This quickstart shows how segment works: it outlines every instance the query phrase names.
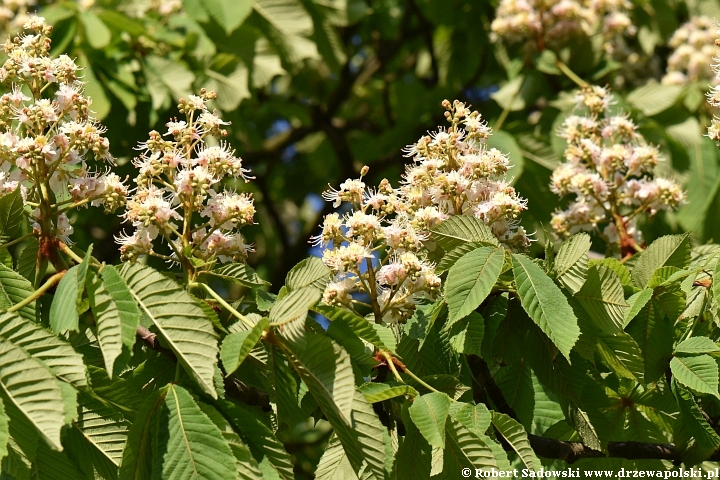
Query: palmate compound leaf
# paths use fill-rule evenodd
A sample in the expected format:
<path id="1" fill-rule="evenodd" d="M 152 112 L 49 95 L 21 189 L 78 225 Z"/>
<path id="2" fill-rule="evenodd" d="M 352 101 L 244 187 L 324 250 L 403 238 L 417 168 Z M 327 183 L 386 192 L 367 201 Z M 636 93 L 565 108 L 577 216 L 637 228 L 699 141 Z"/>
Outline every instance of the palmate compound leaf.
<path id="1" fill-rule="evenodd" d="M 476 309 L 488 295 L 500 275 L 504 261 L 504 250 L 499 248 L 481 247 L 464 255 L 449 269 L 444 291 L 449 310 L 449 316 L 448 320 L 451 324 L 465 317 Z"/>
<path id="2" fill-rule="evenodd" d="M 79 316 L 82 300 L 83 292 L 85 291 L 87 274 L 92 251 L 92 245 L 81 263 L 70 268 L 65 274 L 60 281 L 53 299 L 49 314 L 51 328 L 55 334 L 67 331 L 78 331 L 79 327 Z"/>
<path id="3" fill-rule="evenodd" d="M 114 267 L 107 264 L 101 271 L 99 275 L 88 279 L 87 286 L 89 300 L 97 328 L 97 338 L 104 357 L 105 365 L 108 374 L 112 379 L 114 362 L 121 353 L 123 345 L 129 349 L 135 344 L 136 331 L 140 317 L 140 312 L 134 299 L 127 285 Z"/>
<path id="4" fill-rule="evenodd" d="M 162 464 L 162 478 L 176 480 L 192 480 L 196 479 L 219 480 L 231 480 L 237 478 L 236 461 L 230 447 L 223 437 L 220 430 L 200 408 L 188 391 L 177 385 L 169 384 L 163 405 L 167 411 L 167 445 L 163 446 L 164 454 Z"/>
<path id="5" fill-rule="evenodd" d="M 659 268 L 667 266 L 677 267 L 681 269 L 686 268 L 690 261 L 691 248 L 688 238 L 689 234 L 684 234 L 680 235 L 668 235 L 660 238 L 655 241 L 646 249 L 639 256 L 632 271 L 632 278 L 635 284 L 644 289 L 648 284 L 654 272 Z"/>
<path id="6" fill-rule="evenodd" d="M 61 430 L 65 424 L 65 402 L 62 387 L 48 367 L 39 360 L 34 358 L 27 352 L 4 337 L 0 337 L 0 385 L 2 385 L 2 399 L 5 404 L 10 403 L 31 426 L 56 450 L 62 450 L 60 439 Z M 26 434 L 32 435 L 33 431 Z"/>
<path id="7" fill-rule="evenodd" d="M 412 405 L 409 409 L 409 415 L 415 425 L 423 436 L 431 446 L 439 448 L 445 448 L 445 426 L 448 416 L 450 405 L 452 401 L 445 393 L 434 392 L 415 398 Z"/>
<path id="8" fill-rule="evenodd" d="M 34 291 L 32 284 L 21 275 L 0 263 L 0 310 L 4 310 L 20 302 L 32 294 Z M 18 313 L 25 318 L 34 322 L 36 313 L 35 303 L 34 301 L 19 310 Z"/>
<path id="9" fill-rule="evenodd" d="M 622 285 L 616 273 L 608 268 L 593 266 L 587 270 L 587 279 L 575 296 L 598 328 L 607 334 L 613 334 L 621 331 L 623 326 L 625 314 L 629 307 L 625 299 Z"/>
<path id="10" fill-rule="evenodd" d="M 150 267 L 138 264 L 126 264 L 122 268 L 120 273 L 141 310 L 156 326 L 164 342 L 173 352 L 190 377 L 194 379 L 203 391 L 213 398 L 217 398 L 217 393 L 214 387 L 213 379 L 218 352 L 218 338 L 212 324 L 203 311 L 188 294 L 173 281 Z"/>
<path id="11" fill-rule="evenodd" d="M 558 279 L 569 289 L 573 292 L 577 292 L 582 286 L 585 281 L 588 268 L 588 252 L 591 246 L 591 240 L 589 235 L 585 233 L 579 233 L 570 238 L 562 244 L 555 259 L 555 271 Z"/>
<path id="12" fill-rule="evenodd" d="M 528 439 L 527 434 L 522 425 L 510 417 L 504 414 L 496 412 L 492 412 L 492 423 L 498 431 L 517 454 L 523 464 L 527 469 L 536 471 L 543 466 L 533 450 Z"/>
<path id="13" fill-rule="evenodd" d="M 248 330 L 232 333 L 225 337 L 221 345 L 220 356 L 227 376 L 233 373 L 240 365 L 255 346 L 259 340 L 264 330 L 269 326 L 269 322 L 266 318 L 262 318 L 254 327 L 252 330 Z"/>
<path id="14" fill-rule="evenodd" d="M 670 362 L 670 367 L 672 374 L 677 381 L 697 392 L 702 393 L 706 393 L 714 396 L 720 398 L 720 394 L 718 391 L 718 367 L 716 361 L 708 355 L 703 354 L 698 356 L 682 357 L 674 356 Z"/>
<path id="15" fill-rule="evenodd" d="M 530 317 L 550 339 L 564 356 L 569 359 L 570 353 L 579 336 L 580 330 L 574 313 L 563 293 L 551 279 L 530 259 L 523 255 L 513 254 L 513 270 L 518 294 L 521 300 L 521 304 Z"/>
<path id="16" fill-rule="evenodd" d="M 363 395 L 354 385 L 354 375 L 348 354 L 328 338 L 319 334 L 307 334 L 304 346 L 299 352 L 292 351 L 297 344 L 280 343 L 281 347 L 292 365 L 315 399 L 327 418 L 341 442 L 351 464 L 356 473 L 361 471 L 364 461 L 369 471 L 369 478 L 380 480 L 384 479 L 386 452 L 384 442 L 383 427 L 374 411 Z"/>

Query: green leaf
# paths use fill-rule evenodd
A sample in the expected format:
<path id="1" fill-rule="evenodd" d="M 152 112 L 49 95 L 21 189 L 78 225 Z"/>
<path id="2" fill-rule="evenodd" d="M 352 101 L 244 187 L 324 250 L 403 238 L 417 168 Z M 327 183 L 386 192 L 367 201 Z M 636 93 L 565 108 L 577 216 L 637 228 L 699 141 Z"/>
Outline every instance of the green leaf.
<path id="1" fill-rule="evenodd" d="M 492 422 L 499 432 L 505 439 L 506 441 L 516 453 L 526 468 L 535 471 L 540 469 L 542 465 L 533 450 L 528 439 L 527 434 L 522 425 L 510 417 L 504 414 L 496 412 L 492 412 Z"/>
<path id="2" fill-rule="evenodd" d="M 439 274 L 444 272 L 451 268 L 457 261 L 459 259 L 466 254 L 479 248 L 485 246 L 494 246 L 488 243 L 476 242 L 468 242 L 462 244 L 451 250 L 445 253 L 435 269 L 435 273 Z"/>
<path id="3" fill-rule="evenodd" d="M 312 306 L 317 303 L 322 295 L 322 292 L 311 286 L 307 286 L 290 292 L 278 300 L 272 307 L 269 312 L 269 318 L 270 324 L 276 326 L 285 325 L 300 319 L 305 319 L 308 313 L 308 309 Z"/>
<path id="4" fill-rule="evenodd" d="M 680 413 L 680 420 L 688 429 L 692 434 L 698 444 L 705 448 L 714 449 L 720 446 L 720 437 L 706 420 L 702 412 L 695 401 L 691 393 L 676 382 L 672 380 L 671 387 L 676 398 Z"/>
<path id="5" fill-rule="evenodd" d="M 508 155 L 512 166 L 511 173 L 515 179 L 519 178 L 522 173 L 524 160 L 521 150 L 514 137 L 508 132 L 501 130 L 495 130 L 487 140 L 488 147 L 497 149 Z"/>
<path id="6" fill-rule="evenodd" d="M 452 348 L 458 353 L 469 355 L 472 354 L 482 356 L 482 342 L 484 337 L 485 321 L 483 317 L 477 312 L 472 312 L 458 322 L 451 325 L 445 324 L 444 329 L 448 327 L 449 342 Z"/>
<path id="7" fill-rule="evenodd" d="M 558 348 L 563 355 L 569 359 L 570 353 L 579 336 L 580 332 L 575 315 L 562 292 L 548 276 L 531 260 L 523 255 L 513 254 L 513 270 L 517 287 L 517 291 L 524 309 L 533 320 Z"/>
<path id="8" fill-rule="evenodd" d="M 336 435 L 332 435 L 315 471 L 315 480 L 354 480 L 358 478 L 354 471 L 340 440 Z"/>
<path id="9" fill-rule="evenodd" d="M 163 458 L 162 472 L 163 478 L 174 479 L 193 479 L 224 480 L 237 478 L 234 455 L 217 427 L 200 408 L 186 389 L 174 384 L 170 384 L 164 400 L 164 405 L 168 412 L 167 426 L 168 430 L 167 448 Z"/>
<path id="10" fill-rule="evenodd" d="M 473 472 L 478 468 L 489 469 L 493 468 L 498 469 L 498 463 L 491 449 L 484 440 L 472 432 L 455 419 L 449 418 L 446 424 L 446 447 L 444 451 L 443 466 L 443 475 L 447 478 L 462 478 L 462 469 L 469 468 Z"/>
<path id="11" fill-rule="evenodd" d="M 432 448 L 411 420 L 408 411 L 408 402 L 404 402 L 402 410 L 402 416 L 406 431 L 405 437 L 396 454 L 396 458 L 392 478 L 394 480 L 425 480 L 430 478 L 431 472 Z"/>
<path id="12" fill-rule="evenodd" d="M 120 272 L 140 309 L 156 326 L 165 343 L 175 354 L 178 360 L 190 376 L 196 381 L 203 391 L 213 398 L 217 398 L 213 380 L 218 352 L 218 338 L 212 325 L 200 306 L 196 304 L 186 291 L 181 288 L 173 281 L 150 267 L 137 264 L 125 264 Z"/>
<path id="13" fill-rule="evenodd" d="M 0 264 L 0 310 L 7 309 L 24 300 L 35 292 L 31 283 L 22 276 L 4 265 Z M 34 301 L 19 310 L 18 313 L 23 317 L 34 322 L 36 314 L 35 307 L 36 302 Z"/>
<path id="14" fill-rule="evenodd" d="M 465 215 L 450 216 L 450 218 L 431 230 L 430 239 L 440 245 L 445 251 L 449 251 L 465 243 L 470 242 L 488 243 L 499 246 L 499 243 L 489 228 L 485 223 L 473 216 Z"/>
<path id="15" fill-rule="evenodd" d="M 263 332 L 269 325 L 269 322 L 265 317 L 255 325 L 253 329 L 230 334 L 222 341 L 220 352 L 220 357 L 227 375 L 233 373 L 240 365 L 255 346 L 259 340 Z"/>
<path id="16" fill-rule="evenodd" d="M 50 310 L 50 326 L 55 333 L 59 333 L 67 331 L 79 331 L 79 314 L 77 310 L 77 297 L 81 292 L 78 287 L 79 281 L 78 276 L 79 264 L 68 270 L 59 282 Z"/>
<path id="17" fill-rule="evenodd" d="M 382 425 L 370 405 L 359 391 L 354 388 L 354 375 L 348 354 L 337 346 L 327 337 L 317 334 L 308 334 L 304 348 L 298 352 L 292 352 L 292 345 L 280 343 L 294 368 L 309 390 L 326 416 L 340 440 L 356 473 L 360 471 L 363 462 L 367 462 L 369 470 L 376 480 L 382 480 L 384 476 L 385 454 Z M 355 395 L 348 401 L 348 392 L 351 388 Z"/>
<path id="18" fill-rule="evenodd" d="M 409 414 L 413 422 L 423 436 L 431 446 L 439 448 L 445 448 L 445 426 L 452 400 L 444 393 L 433 392 L 415 398 L 412 405 L 409 409 Z"/>
<path id="19" fill-rule="evenodd" d="M 0 460 L 8 455 L 8 445 L 10 433 L 9 432 L 8 416 L 7 416 L 3 402 L 0 399 Z"/>
<path id="20" fill-rule="evenodd" d="M 127 441 L 123 450 L 119 473 L 119 480 L 150 480 L 152 472 L 152 462 L 154 451 L 157 447 L 160 413 L 168 389 L 163 389 L 154 392 L 148 397 L 140 409 L 136 418 L 132 423 L 128 433 Z"/>
<path id="21" fill-rule="evenodd" d="M 87 387 L 86 369 L 82 356 L 75 351 L 70 344 L 60 339 L 56 336 L 38 325 L 19 316 L 15 313 L 0 314 L 0 335 L 50 368 L 58 379 L 79 388 Z"/>
<path id="22" fill-rule="evenodd" d="M 407 395 L 414 397 L 418 395 L 418 392 L 411 386 L 404 384 L 391 385 L 386 383 L 372 383 L 366 383 L 360 386 L 359 389 L 364 396 L 368 403 L 379 403 L 391 399 Z"/>
<path id="23" fill-rule="evenodd" d="M 0 340 L 0 383 L 2 387 L 4 404 L 12 403 L 49 444 L 56 450 L 62 450 L 60 439 L 61 430 L 65 423 L 65 404 L 62 387 L 48 367 L 39 360 L 34 358 L 24 350 L 3 337 Z"/>
<path id="24" fill-rule="evenodd" d="M 17 262 L 17 271 L 32 284 L 34 282 L 36 273 L 36 265 L 38 257 L 39 243 L 37 239 L 33 237 L 26 242 L 20 255 Z M 47 265 L 47 260 L 43 258 L 43 263 Z"/>
<path id="25" fill-rule="evenodd" d="M 670 368 L 674 377 L 679 382 L 697 392 L 710 394 L 720 398 L 718 390 L 718 366 L 714 359 L 708 355 L 703 354 L 698 356 L 690 357 L 673 357 L 670 363 Z"/>
<path id="26" fill-rule="evenodd" d="M 708 337 L 691 337 L 679 343 L 675 348 L 674 353 L 687 354 L 707 354 L 720 352 L 720 347 Z"/>
<path id="27" fill-rule="evenodd" d="M 383 342 L 374 326 L 367 319 L 358 316 L 341 307 L 322 305 L 317 305 L 312 309 L 328 319 L 332 323 L 345 323 L 357 336 L 383 350 L 389 351 L 393 351 Z"/>
<path id="28" fill-rule="evenodd" d="M 291 292 L 306 287 L 314 287 L 322 292 L 331 278 L 331 270 L 317 257 L 310 257 L 303 260 L 290 270 L 286 277 L 286 288 Z"/>
<path id="29" fill-rule="evenodd" d="M 498 90 L 490 95 L 495 100 L 501 108 L 510 111 L 517 111 L 522 110 L 526 107 L 526 103 L 524 97 L 521 93 L 525 79 L 525 75 L 520 75 L 509 81 Z"/>
<path id="30" fill-rule="evenodd" d="M 110 30 L 101 19 L 90 10 L 81 11 L 81 16 L 85 29 L 85 38 L 89 44 L 94 49 L 102 49 L 109 45 L 112 38 L 112 34 Z"/>
<path id="31" fill-rule="evenodd" d="M 460 422 L 464 426 L 473 432 L 478 435 L 483 435 L 491 425 L 492 421 L 492 414 L 484 404 L 477 404 L 473 405 L 469 404 L 464 404 L 453 413 L 452 412 L 452 417 Z M 457 403 L 451 405 L 451 409 L 456 406 L 461 404 Z"/>
<path id="32" fill-rule="evenodd" d="M 461 257 L 450 269 L 444 289 L 445 298 L 449 308 L 449 322 L 453 323 L 471 313 L 478 307 L 491 291 L 501 272 L 504 261 L 504 249 L 489 247 L 481 247 Z"/>
<path id="33" fill-rule="evenodd" d="M 681 269 L 686 268 L 690 261 L 690 252 L 691 248 L 688 239 L 688 234 L 681 235 L 670 235 L 662 237 L 655 241 L 644 251 L 639 256 L 632 271 L 632 278 L 636 285 L 642 288 L 647 286 L 653 273 L 659 268 L 667 266 L 673 266 Z"/>
<path id="34" fill-rule="evenodd" d="M 582 286 L 586 278 L 588 267 L 588 254 L 591 244 L 591 240 L 589 235 L 585 233 L 580 233 L 571 237 L 562 244 L 555 259 L 555 271 L 558 279 L 569 289 L 573 292 L 577 292 Z"/>
<path id="35" fill-rule="evenodd" d="M 628 309 L 628 305 L 625 299 L 622 285 L 616 273 L 608 268 L 592 266 L 587 273 L 587 279 L 575 296 L 593 321 L 595 325 L 605 332 L 610 334 L 622 331 L 625 313 Z"/>
<path id="36" fill-rule="evenodd" d="M 252 19 L 263 32 L 281 57 L 290 63 L 295 63 L 307 58 L 318 58 L 317 46 L 307 38 L 312 34 L 314 25 L 308 13 L 297 0 L 255 0 L 252 5 L 256 14 Z"/>
<path id="37" fill-rule="evenodd" d="M 258 276 L 252 268 L 245 264 L 241 263 L 229 263 L 211 271 L 202 273 L 201 277 L 209 276 L 213 277 L 217 277 L 244 285 L 250 288 L 254 288 L 259 286 L 268 285 L 269 283 Z"/>
<path id="38" fill-rule="evenodd" d="M 657 310 L 655 304 L 657 303 L 653 298 L 626 327 L 625 331 L 631 335 L 641 349 L 645 367 L 645 382 L 655 381 L 663 375 L 666 369 L 672 353 L 672 326 L 669 320 Z"/>
<path id="39" fill-rule="evenodd" d="M 16 188 L 13 192 L 0 197 L 0 244 L 8 243 L 12 239 L 16 233 L 23 220 L 23 213 L 24 205 L 20 188 Z"/>
<path id="40" fill-rule="evenodd" d="M 252 10 L 252 2 L 249 0 L 203 0 L 202 4 L 210 16 L 224 29 L 226 34 L 229 35 L 238 27 L 242 24 L 245 19 L 249 16 Z"/>
<path id="41" fill-rule="evenodd" d="M 630 335 L 624 332 L 620 332 L 614 335 L 609 335 L 598 337 L 597 341 L 598 351 L 605 362 L 618 376 L 631 379 L 640 383 L 644 383 L 644 366 L 642 352 L 637 344 Z"/>
<path id="42" fill-rule="evenodd" d="M 625 311 L 623 322 L 623 328 L 629 324 L 648 303 L 651 299 L 653 295 L 653 289 L 647 288 L 632 295 L 627 301 L 630 308 Z"/>
<path id="43" fill-rule="evenodd" d="M 648 116 L 652 116 L 664 111 L 674 105 L 685 88 L 680 85 L 667 85 L 654 83 L 650 83 L 637 88 L 628 94 L 627 101 L 634 107 L 641 111 Z"/>
<path id="44" fill-rule="evenodd" d="M 123 344 L 129 349 L 135 344 L 136 332 L 140 317 L 140 312 L 134 299 L 126 283 L 114 267 L 107 264 L 102 270 L 99 277 L 94 277 L 88 281 L 88 296 L 97 328 L 97 336 L 103 355 L 108 374 L 112 379 L 114 362 L 122 352 Z"/>
<path id="45" fill-rule="evenodd" d="M 596 429 L 592 423 L 588 414 L 589 413 L 585 411 L 573 401 L 568 401 L 564 408 L 566 418 L 568 421 L 577 432 L 585 445 L 595 450 L 602 450 L 603 448 L 601 439 L 600 439 Z"/>

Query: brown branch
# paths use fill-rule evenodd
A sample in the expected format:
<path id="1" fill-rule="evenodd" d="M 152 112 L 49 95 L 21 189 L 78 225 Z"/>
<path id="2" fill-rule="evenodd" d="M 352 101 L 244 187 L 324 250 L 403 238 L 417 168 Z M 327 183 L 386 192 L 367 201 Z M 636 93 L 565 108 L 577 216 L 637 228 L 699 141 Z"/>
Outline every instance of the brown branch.
<path id="1" fill-rule="evenodd" d="M 676 448 L 674 444 L 660 444 L 636 442 L 607 442 L 607 452 L 595 450 L 579 442 L 569 442 L 528 434 L 528 439 L 532 448 L 537 455 L 545 458 L 562 460 L 570 464 L 584 458 L 620 458 L 632 460 L 649 459 L 669 460 L 677 463 L 681 461 L 681 453 Z M 517 415 L 505 399 L 500 389 L 492 377 L 488 366 L 484 360 L 474 355 L 468 355 L 467 360 L 470 367 L 473 379 L 473 398 L 481 398 L 486 395 L 498 411 L 518 420 Z M 720 448 L 707 460 L 714 461 L 720 460 Z M 483 390 L 476 394 L 475 388 Z"/>

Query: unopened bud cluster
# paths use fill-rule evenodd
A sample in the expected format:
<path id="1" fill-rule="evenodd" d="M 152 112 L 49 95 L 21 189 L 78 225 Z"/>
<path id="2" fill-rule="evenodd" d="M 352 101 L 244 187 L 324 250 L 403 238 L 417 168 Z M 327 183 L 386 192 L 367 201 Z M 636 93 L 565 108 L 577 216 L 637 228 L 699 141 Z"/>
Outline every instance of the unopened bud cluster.
<path id="1" fill-rule="evenodd" d="M 78 67 L 67 54 L 54 58 L 49 55 L 51 27 L 46 26 L 42 17 L 32 16 L 24 26 L 24 33 L 6 42 L 4 48 L 7 58 L 0 68 L 0 80 L 10 92 L 0 96 L 0 180 L 0 194 L 7 194 L 20 187 L 27 204 L 36 207 L 32 215 L 36 227 L 46 236 L 58 237 L 66 241 L 72 230 L 64 213 L 69 208 L 83 204 L 104 205 L 106 211 L 110 212 L 123 205 L 127 189 L 116 174 L 92 172 L 86 163 L 91 159 L 111 162 L 108 140 L 103 136 L 106 129 L 91 116 L 91 100 L 83 95 L 83 85 L 78 78 Z"/>
<path id="2" fill-rule="evenodd" d="M 674 49 L 668 59 L 666 73 L 662 80 L 663 84 L 684 85 L 690 82 L 701 82 L 708 83 L 713 82 L 713 70 L 708 61 L 715 53 L 714 41 L 716 36 L 716 26 L 714 20 L 704 16 L 694 17 L 677 29 L 669 41 L 669 46 Z"/>
<path id="3" fill-rule="evenodd" d="M 573 199 L 567 209 L 554 213 L 551 223 L 555 231 L 561 238 L 582 231 L 596 231 L 610 244 L 631 245 L 641 243 L 641 233 L 637 227 L 638 216 L 642 213 L 653 215 L 659 210 L 676 209 L 685 199 L 685 194 L 674 180 L 653 176 L 655 167 L 661 159 L 658 148 L 646 143 L 633 122 L 627 115 L 609 113 L 612 97 L 606 88 L 593 86 L 583 89 L 578 96 L 579 106 L 586 111 L 585 115 L 569 115 L 563 123 L 558 135 L 567 142 L 564 154 L 564 162 L 557 167 L 551 177 L 551 191 L 562 197 L 571 195 Z"/>
<path id="4" fill-rule="evenodd" d="M 562 46 L 574 37 L 581 36 L 587 37 L 601 32 L 607 39 L 619 34 L 634 34 L 634 28 L 627 11 L 633 6 L 626 0 L 501 0 L 496 11 L 496 16 L 491 25 L 493 35 L 511 43 L 523 42 L 536 47 L 549 46 Z"/>
<path id="5" fill-rule="evenodd" d="M 443 102 L 450 127 L 423 137 L 415 144 L 407 147 L 406 152 L 414 161 L 406 170 L 399 188 L 394 188 L 384 179 L 377 188 L 368 188 L 362 179 L 348 180 L 335 189 L 325 192 L 324 197 L 338 208 L 342 202 L 350 203 L 353 209 L 344 215 L 334 213 L 325 217 L 322 232 L 316 239 L 318 245 L 327 246 L 322 257 L 338 278 L 327 287 L 324 298 L 326 303 L 355 308 L 352 293 L 361 292 L 369 295 L 384 323 L 395 323 L 411 316 L 416 301 L 423 297 L 432 298 L 439 292 L 440 280 L 423 254 L 423 240 L 428 238 L 429 231 L 453 215 L 472 215 L 484 221 L 503 244 L 512 249 L 521 250 L 527 247 L 529 239 L 525 231 L 517 222 L 517 216 L 527 208 L 527 201 L 518 196 L 505 177 L 510 165 L 508 157 L 499 150 L 488 148 L 485 142 L 492 132 L 478 112 L 470 111 L 462 102 Z"/>
<path id="6" fill-rule="evenodd" d="M 128 198 L 124 217 L 135 229 L 132 235 L 124 235 L 117 239 L 121 246 L 121 252 L 124 259 L 135 260 L 139 254 L 157 254 L 153 249 L 153 242 L 160 237 L 167 242 L 173 251 L 172 259 L 178 261 L 195 258 L 206 261 L 244 261 L 250 248 L 239 231 L 244 226 L 254 223 L 255 206 L 251 195 L 221 190 L 221 181 L 228 176 L 248 180 L 242 161 L 225 141 L 219 139 L 228 134 L 222 127 L 228 123 L 221 120 L 216 113 L 208 110 L 207 102 L 215 98 L 215 93 L 202 90 L 199 96 L 191 95 L 186 99 L 181 99 L 178 108 L 185 119 L 169 121 L 166 125 L 168 130 L 163 134 L 156 131 L 150 132 L 149 139 L 137 148 L 143 153 L 132 162 L 139 170 L 136 180 L 137 188 Z"/>

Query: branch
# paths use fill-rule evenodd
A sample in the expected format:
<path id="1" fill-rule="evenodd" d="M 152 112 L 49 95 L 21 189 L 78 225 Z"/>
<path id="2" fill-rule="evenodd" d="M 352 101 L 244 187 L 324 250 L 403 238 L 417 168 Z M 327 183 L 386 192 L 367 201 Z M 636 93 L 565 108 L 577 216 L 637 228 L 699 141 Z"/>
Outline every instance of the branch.
<path id="1" fill-rule="evenodd" d="M 678 463 L 682 458 L 681 453 L 677 450 L 674 444 L 659 444 L 636 442 L 608 442 L 607 453 L 593 449 L 579 442 L 569 442 L 528 434 L 528 439 L 532 448 L 537 455 L 545 458 L 562 460 L 570 464 L 584 458 L 620 458 L 632 460 L 649 459 L 669 460 Z M 498 411 L 518 420 L 517 415 L 505 399 L 500 389 L 495 382 L 490 373 L 488 366 L 484 360 L 474 355 L 468 355 L 467 360 L 470 367 L 473 379 L 473 396 L 480 399 L 485 393 Z M 720 448 L 707 460 L 712 461 L 720 460 Z M 483 390 L 476 393 L 476 388 Z"/>

